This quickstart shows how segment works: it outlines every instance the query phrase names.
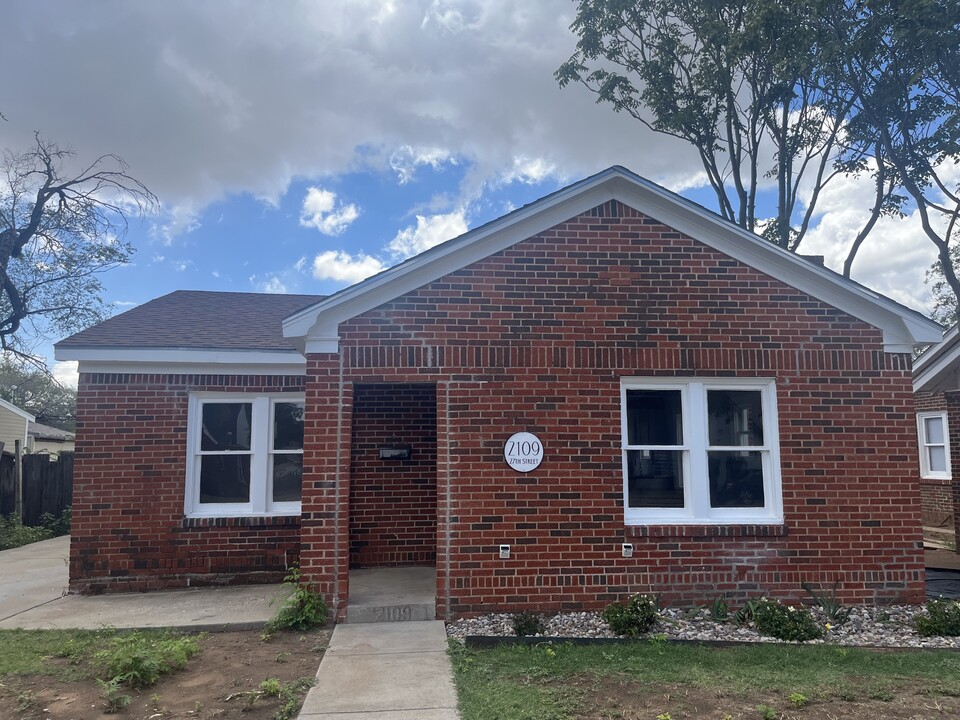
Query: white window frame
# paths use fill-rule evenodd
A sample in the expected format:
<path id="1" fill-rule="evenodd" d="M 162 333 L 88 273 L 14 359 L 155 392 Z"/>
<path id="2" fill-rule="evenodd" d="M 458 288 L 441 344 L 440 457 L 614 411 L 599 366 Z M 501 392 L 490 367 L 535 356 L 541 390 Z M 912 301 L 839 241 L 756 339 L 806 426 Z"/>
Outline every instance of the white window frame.
<path id="1" fill-rule="evenodd" d="M 288 516 L 301 514 L 301 502 L 272 502 L 273 457 L 275 453 L 296 454 L 292 450 L 273 451 L 274 408 L 277 403 L 306 403 L 304 394 L 194 393 L 188 397 L 187 453 L 184 513 L 191 518 L 205 517 Z M 251 403 L 250 451 L 235 451 L 239 454 L 251 456 L 250 502 L 244 503 L 200 503 L 200 481 L 202 410 L 205 403 Z"/>
<path id="2" fill-rule="evenodd" d="M 950 455 L 950 439 L 947 411 L 917 412 L 918 443 L 921 478 L 926 479 L 952 479 Z M 937 418 L 941 419 L 944 439 L 943 443 L 929 443 L 926 436 L 926 419 Z M 930 469 L 928 447 L 944 447 L 946 471 L 934 471 Z"/>
<path id="3" fill-rule="evenodd" d="M 783 522 L 782 485 L 779 446 L 779 424 L 777 411 L 776 382 L 775 378 L 661 378 L 627 377 L 621 379 L 621 426 L 624 517 L 626 525 L 649 525 L 779 524 Z M 684 506 L 680 508 L 630 508 L 627 450 L 663 449 L 680 451 L 684 485 Z M 707 408 L 707 391 L 716 389 L 760 391 L 763 420 L 764 446 L 710 447 Z M 765 505 L 759 508 L 711 508 L 710 501 L 708 450 L 760 451 Z M 664 447 L 628 445 L 627 390 L 676 390 L 680 391 L 683 445 Z"/>

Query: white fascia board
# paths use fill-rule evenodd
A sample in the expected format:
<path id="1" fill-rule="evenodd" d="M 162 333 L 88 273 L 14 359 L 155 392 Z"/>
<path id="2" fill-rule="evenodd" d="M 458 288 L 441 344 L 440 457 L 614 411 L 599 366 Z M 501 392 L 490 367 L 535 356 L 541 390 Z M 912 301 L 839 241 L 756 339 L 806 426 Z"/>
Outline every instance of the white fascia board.
<path id="1" fill-rule="evenodd" d="M 944 334 L 942 343 L 937 347 L 929 350 L 916 361 L 913 370 L 913 382 L 914 392 L 927 390 L 935 391 L 940 383 L 950 377 L 956 377 L 957 366 L 960 359 L 960 328 L 956 325 Z"/>
<path id="2" fill-rule="evenodd" d="M 204 374 L 245 375 L 251 374 L 304 375 L 306 370 L 305 356 L 295 351 L 221 350 L 106 348 L 57 348 L 55 356 L 57 360 L 78 360 L 80 372 L 136 373 L 141 374 Z"/>
<path id="3" fill-rule="evenodd" d="M 332 347 L 340 323 L 509 247 L 610 200 L 616 200 L 755 269 L 882 330 L 886 352 L 909 352 L 914 346 L 940 342 L 942 327 L 889 299 L 841 279 L 837 274 L 784 250 L 702 208 L 620 168 L 612 168 L 585 182 L 578 183 L 516 212 L 467 233 L 288 317 L 283 324 L 284 336 L 308 343 L 315 338 L 325 338 L 324 347 Z"/>
<path id="4" fill-rule="evenodd" d="M 0 406 L 29 422 L 35 422 L 35 416 L 27 412 L 15 405 L 1 398 L 0 399 Z"/>

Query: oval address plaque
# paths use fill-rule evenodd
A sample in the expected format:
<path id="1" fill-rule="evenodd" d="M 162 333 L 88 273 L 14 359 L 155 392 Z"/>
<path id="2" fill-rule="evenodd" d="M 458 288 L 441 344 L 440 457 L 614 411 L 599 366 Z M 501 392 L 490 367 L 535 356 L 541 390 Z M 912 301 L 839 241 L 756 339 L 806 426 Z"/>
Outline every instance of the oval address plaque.
<path id="1" fill-rule="evenodd" d="M 507 440 L 504 446 L 504 457 L 507 463 L 516 471 L 525 473 L 534 470 L 541 464 L 543 457 L 543 446 L 540 440 L 536 435 L 526 432 L 521 432 L 513 435 Z"/>

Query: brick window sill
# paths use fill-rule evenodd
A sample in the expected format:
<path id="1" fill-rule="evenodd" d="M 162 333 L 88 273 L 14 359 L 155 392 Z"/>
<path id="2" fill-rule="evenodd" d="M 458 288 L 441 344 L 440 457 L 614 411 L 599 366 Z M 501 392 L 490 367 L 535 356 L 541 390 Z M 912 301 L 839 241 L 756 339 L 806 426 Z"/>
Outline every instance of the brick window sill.
<path id="1" fill-rule="evenodd" d="M 182 528 L 202 528 L 213 527 L 217 528 L 232 527 L 299 527 L 301 519 L 299 515 L 294 516 L 247 516 L 225 517 L 185 517 L 182 521 Z"/>
<path id="2" fill-rule="evenodd" d="M 657 537 L 657 538 L 672 537 L 698 538 L 707 537 L 779 537 L 788 535 L 788 526 L 781 524 L 732 524 L 728 525 L 657 525 L 625 526 L 625 537 L 630 538 Z"/>
<path id="3" fill-rule="evenodd" d="M 940 486 L 944 486 L 948 487 L 952 485 L 952 479 L 948 478 L 921 478 L 921 484 L 924 485 Z"/>

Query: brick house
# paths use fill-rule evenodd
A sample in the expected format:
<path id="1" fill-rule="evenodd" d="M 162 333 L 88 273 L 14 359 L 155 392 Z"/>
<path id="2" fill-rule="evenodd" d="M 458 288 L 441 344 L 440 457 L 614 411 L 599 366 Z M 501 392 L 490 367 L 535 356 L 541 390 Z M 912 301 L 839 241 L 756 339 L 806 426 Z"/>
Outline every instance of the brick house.
<path id="1" fill-rule="evenodd" d="M 941 338 L 940 327 L 915 312 L 779 248 L 616 166 L 495 220 L 329 297 L 180 292 L 150 302 L 58 343 L 57 357 L 81 361 L 71 587 L 83 593 L 274 579 L 295 559 L 342 614 L 349 600 L 351 568 L 391 565 L 435 567 L 437 615 L 447 617 L 497 609 L 598 607 L 631 592 L 655 591 L 668 603 L 704 602 L 717 595 L 802 597 L 801 582 L 841 583 L 845 602 L 920 601 L 924 591 L 911 351 Z"/>
<path id="2" fill-rule="evenodd" d="M 960 328 L 956 325 L 944 334 L 942 343 L 929 349 L 916 361 L 913 375 L 916 409 L 923 524 L 935 527 L 956 527 L 960 515 L 956 510 L 960 503 L 960 483 L 954 482 L 952 468 L 960 466 L 960 363 Z"/>

